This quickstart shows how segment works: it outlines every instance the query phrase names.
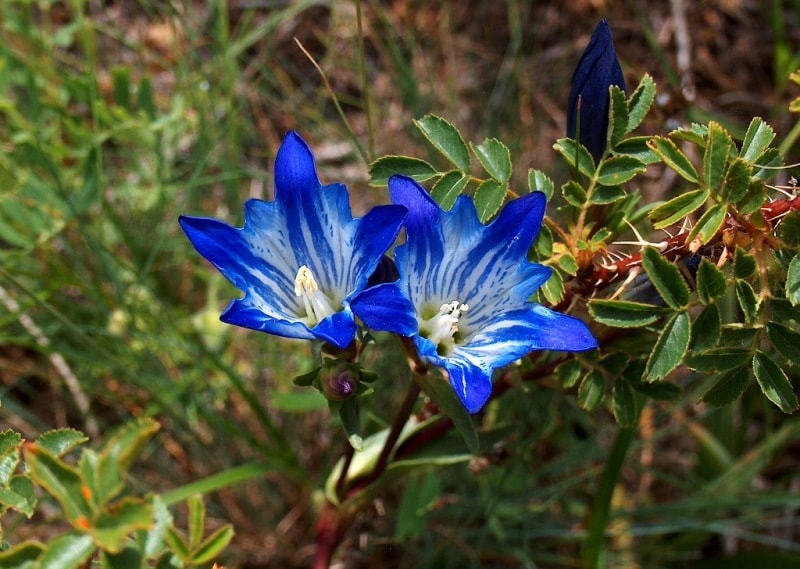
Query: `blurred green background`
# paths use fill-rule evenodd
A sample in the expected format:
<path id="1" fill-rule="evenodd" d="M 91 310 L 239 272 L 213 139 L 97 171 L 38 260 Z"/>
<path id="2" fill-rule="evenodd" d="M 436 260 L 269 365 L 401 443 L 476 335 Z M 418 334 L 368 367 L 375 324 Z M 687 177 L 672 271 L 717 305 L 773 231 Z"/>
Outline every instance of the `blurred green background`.
<path id="1" fill-rule="evenodd" d="M 562 183 L 569 173 L 557 169 L 552 143 L 565 132 L 565 105 L 572 71 L 599 18 L 608 17 L 629 86 L 648 71 L 660 86 L 656 109 L 641 130 L 649 134 L 712 118 L 741 134 L 752 116 L 762 116 L 775 128 L 789 164 L 797 160 L 795 119 L 786 108 L 798 89 L 786 79 L 800 64 L 800 2 L 793 0 L 494 2 L 214 0 L 210 1 L 6 0 L 0 4 L 0 415 L 0 428 L 14 428 L 30 439 L 53 427 L 75 427 L 99 440 L 129 417 L 152 416 L 164 427 L 137 466 L 135 483 L 142 493 L 203 489 L 191 484 L 222 471 L 221 488 L 207 497 L 211 526 L 231 521 L 238 531 L 226 558 L 231 568 L 307 567 L 313 551 L 315 509 L 324 477 L 347 444 L 319 394 L 292 386 L 291 378 L 312 366 L 308 346 L 222 325 L 217 315 L 238 292 L 196 254 L 175 223 L 179 214 L 207 215 L 240 223 L 245 198 L 271 199 L 273 156 L 285 131 L 296 128 L 314 149 L 323 182 L 346 182 L 357 213 L 386 200 L 385 190 L 368 187 L 367 165 L 376 156 L 401 153 L 436 160 L 410 121 L 432 111 L 455 123 L 470 141 L 496 136 L 510 146 L 520 187 L 530 166 L 542 169 Z M 502 413 L 524 427 L 469 464 L 423 474 L 411 482 L 412 493 L 400 482 L 356 522 L 342 549 L 343 567 L 577 567 L 586 511 L 616 427 L 607 408 L 588 414 L 576 407 L 575 396 L 546 381 L 503 399 Z M 778 415 L 759 394 L 748 394 L 733 407 L 711 410 L 697 403 L 697 386 L 687 382 L 682 401 L 648 406 L 614 498 L 610 567 L 722 567 L 709 560 L 727 554 L 726 567 L 800 567 L 799 424 L 797 417 Z M 388 342 L 382 359 L 371 362 L 381 378 L 364 411 L 375 430 L 389 421 L 398 390 L 393 374 L 403 356 Z M 62 523 L 45 512 L 32 521 L 4 525 L 5 539 L 46 538 Z M 652 200 L 674 192 L 675 178 L 652 170 L 639 189 Z"/>

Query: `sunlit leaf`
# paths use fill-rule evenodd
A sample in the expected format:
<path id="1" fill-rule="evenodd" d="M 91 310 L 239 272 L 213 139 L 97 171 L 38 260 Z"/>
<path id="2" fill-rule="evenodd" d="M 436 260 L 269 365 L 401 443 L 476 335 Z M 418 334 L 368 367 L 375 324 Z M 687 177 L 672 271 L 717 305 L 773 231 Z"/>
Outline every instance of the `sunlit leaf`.
<path id="1" fill-rule="evenodd" d="M 456 127 L 443 118 L 429 113 L 421 119 L 412 121 L 431 144 L 462 172 L 467 172 L 470 168 L 470 157 L 468 148 L 461 134 Z"/>
<path id="2" fill-rule="evenodd" d="M 782 369 L 764 353 L 760 351 L 757 351 L 753 360 L 753 370 L 759 385 L 765 396 L 776 405 L 785 413 L 790 413 L 797 409 L 798 405 L 798 400 L 793 390 L 792 385 L 788 378 Z"/>

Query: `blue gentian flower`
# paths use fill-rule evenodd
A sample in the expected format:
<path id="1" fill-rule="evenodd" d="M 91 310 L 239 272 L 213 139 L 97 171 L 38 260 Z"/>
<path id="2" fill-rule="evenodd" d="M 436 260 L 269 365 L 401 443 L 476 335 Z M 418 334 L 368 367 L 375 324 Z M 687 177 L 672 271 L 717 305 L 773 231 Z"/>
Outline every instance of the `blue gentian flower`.
<path id="1" fill-rule="evenodd" d="M 384 283 L 368 289 L 352 307 L 355 312 L 370 328 L 394 332 L 412 338 L 419 355 L 430 364 L 444 368 L 460 400 L 470 413 L 480 411 L 492 392 L 492 371 L 508 364 L 535 350 L 583 351 L 597 348 L 597 343 L 586 325 L 578 319 L 555 312 L 528 299 L 552 275 L 549 267 L 527 261 L 527 253 L 541 226 L 545 207 L 545 196 L 539 191 L 509 202 L 489 225 L 482 225 L 470 197 L 459 197 L 451 211 L 444 211 L 417 182 L 405 176 L 394 176 L 388 181 L 393 203 L 407 207 L 406 242 L 395 250 L 395 261 L 401 278 L 395 283 Z"/>
<path id="2" fill-rule="evenodd" d="M 616 55 L 610 28 L 607 21 L 603 18 L 596 28 L 573 74 L 571 90 L 568 98 L 567 119 L 567 136 L 576 139 L 587 148 L 596 161 L 600 160 L 606 148 L 610 99 L 609 94 L 609 86 L 614 85 L 625 91 L 624 77 Z"/>
<path id="3" fill-rule="evenodd" d="M 199 253 L 209 261 L 232 283 L 244 293 L 244 297 L 233 301 L 220 317 L 223 322 L 290 338 L 323 340 L 343 350 L 353 341 L 357 327 L 350 305 L 362 292 L 390 246 L 394 243 L 406 214 L 405 208 L 397 205 L 377 206 L 362 218 L 352 219 L 347 189 L 342 184 L 320 185 L 312 151 L 296 132 L 288 132 L 278 152 L 275 164 L 275 199 L 271 203 L 252 198 L 244 204 L 245 227 L 236 228 L 215 219 L 180 216 L 180 225 Z"/>

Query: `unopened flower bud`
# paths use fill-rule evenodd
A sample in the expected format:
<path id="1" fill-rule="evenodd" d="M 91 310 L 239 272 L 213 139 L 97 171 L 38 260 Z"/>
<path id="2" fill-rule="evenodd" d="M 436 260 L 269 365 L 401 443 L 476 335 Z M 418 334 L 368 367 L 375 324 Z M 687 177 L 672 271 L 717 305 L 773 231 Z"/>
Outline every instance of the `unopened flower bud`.
<path id="1" fill-rule="evenodd" d="M 587 148 L 597 162 L 601 159 L 606 147 L 609 110 L 609 87 L 614 85 L 625 91 L 624 77 L 616 55 L 610 28 L 607 21 L 603 18 L 596 28 L 573 74 L 571 90 L 568 98 L 567 119 L 567 136 L 577 140 Z"/>
<path id="2" fill-rule="evenodd" d="M 339 364 L 327 365 L 321 369 L 319 377 L 321 389 L 326 398 L 333 401 L 343 401 L 355 395 L 358 385 L 358 371 L 351 365 L 341 363 Z"/>

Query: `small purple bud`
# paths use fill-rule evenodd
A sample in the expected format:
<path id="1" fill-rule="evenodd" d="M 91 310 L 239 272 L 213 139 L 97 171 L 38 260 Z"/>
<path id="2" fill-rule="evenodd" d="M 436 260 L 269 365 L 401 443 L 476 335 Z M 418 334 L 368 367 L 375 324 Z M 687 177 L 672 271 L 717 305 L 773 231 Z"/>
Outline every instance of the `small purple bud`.
<path id="1" fill-rule="evenodd" d="M 600 160 L 605 150 L 607 138 L 609 107 L 609 86 L 614 85 L 625 91 L 624 77 L 616 55 L 610 28 L 607 21 L 603 18 L 596 28 L 573 74 L 571 90 L 569 95 L 567 113 L 567 136 L 577 140 L 587 148 L 596 161 Z"/>
<path id="2" fill-rule="evenodd" d="M 321 369 L 319 378 L 321 390 L 327 399 L 334 401 L 343 401 L 350 398 L 355 395 L 358 385 L 358 371 L 351 365 L 340 363 L 341 364 L 327 365 Z"/>

